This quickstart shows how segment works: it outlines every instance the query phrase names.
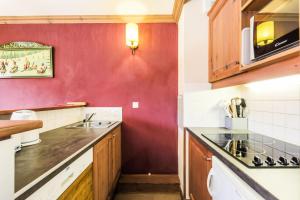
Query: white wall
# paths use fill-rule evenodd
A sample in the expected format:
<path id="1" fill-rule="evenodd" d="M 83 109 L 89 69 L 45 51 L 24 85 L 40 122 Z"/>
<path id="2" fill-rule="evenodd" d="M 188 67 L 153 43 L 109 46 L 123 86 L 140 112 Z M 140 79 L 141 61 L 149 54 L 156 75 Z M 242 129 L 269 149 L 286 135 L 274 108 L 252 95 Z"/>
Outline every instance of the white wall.
<path id="1" fill-rule="evenodd" d="M 180 18 L 178 24 L 178 96 L 178 147 L 178 174 L 180 178 L 180 185 L 183 192 L 183 175 L 183 167 L 184 160 L 183 162 L 184 157 L 184 153 L 183 149 L 184 139 L 183 118 L 184 109 L 183 104 L 184 84 L 184 30 L 184 10 L 183 10 Z"/>
<path id="2" fill-rule="evenodd" d="M 207 15 L 204 11 L 203 6 L 204 0 L 192 0 L 185 4 L 183 10 L 178 26 L 179 33 L 179 50 L 178 54 L 179 62 L 179 93 L 183 98 L 179 105 L 182 103 L 182 108 L 178 110 L 179 119 L 182 119 L 182 124 L 179 122 L 178 137 L 178 166 L 179 176 L 181 183 L 181 189 L 183 190 L 183 137 L 183 127 L 204 126 L 224 126 L 224 112 L 219 107 L 219 102 L 224 99 L 229 99 L 240 94 L 240 90 L 236 87 L 225 89 L 211 91 L 211 84 L 208 83 L 208 19 Z M 186 167 L 186 175 L 187 179 L 186 190 L 189 195 L 188 188 L 188 167 Z M 186 166 L 188 166 L 188 144 L 187 142 L 186 149 Z M 189 198 L 187 194 L 185 198 Z M 188 142 L 188 138 L 185 139 Z"/>
<path id="3" fill-rule="evenodd" d="M 186 93 L 184 97 L 184 123 L 185 127 L 224 127 L 225 125 L 224 120 L 225 116 L 225 112 L 220 105 L 220 101 L 221 102 L 225 100 L 229 100 L 234 97 L 241 97 L 241 91 L 239 87 L 231 87 L 227 88 L 214 90 L 197 91 Z"/>

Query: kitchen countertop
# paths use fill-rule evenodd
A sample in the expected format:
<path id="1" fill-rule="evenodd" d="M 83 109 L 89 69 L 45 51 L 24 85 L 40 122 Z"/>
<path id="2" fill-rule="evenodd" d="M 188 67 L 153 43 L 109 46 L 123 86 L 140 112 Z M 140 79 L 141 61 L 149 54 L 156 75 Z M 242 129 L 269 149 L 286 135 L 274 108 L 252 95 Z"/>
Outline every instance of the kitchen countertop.
<path id="1" fill-rule="evenodd" d="M 89 128 L 91 129 L 78 128 L 68 129 L 63 127 L 49 131 L 40 134 L 41 143 L 32 146 L 24 147 L 21 151 L 16 153 L 15 170 L 15 199 L 25 199 L 42 186 L 66 167 L 101 140 L 106 134 L 110 132 L 121 124 L 121 122 L 117 122 L 108 128 L 98 129 Z"/>
<path id="2" fill-rule="evenodd" d="M 223 128 L 206 128 L 195 127 L 191 128 L 186 128 L 199 142 L 203 144 L 217 157 L 233 171 L 242 179 L 247 183 L 257 192 L 266 199 L 271 200 L 300 200 L 300 168 L 270 169 L 251 169 L 246 167 L 241 163 L 214 144 L 200 134 L 237 133 L 241 133 L 241 131 L 234 131 Z M 247 131 L 243 133 L 252 133 Z"/>

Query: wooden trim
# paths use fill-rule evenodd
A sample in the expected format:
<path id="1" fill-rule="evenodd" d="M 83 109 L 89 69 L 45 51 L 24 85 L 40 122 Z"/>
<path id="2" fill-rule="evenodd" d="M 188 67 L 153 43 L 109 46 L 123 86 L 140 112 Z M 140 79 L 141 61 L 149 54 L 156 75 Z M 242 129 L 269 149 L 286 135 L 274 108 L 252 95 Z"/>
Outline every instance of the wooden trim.
<path id="1" fill-rule="evenodd" d="M 0 115 L 6 115 L 11 114 L 16 111 L 19 110 L 25 110 L 42 111 L 52 110 L 69 109 L 73 108 L 86 107 L 83 105 L 68 105 L 64 104 L 62 105 L 51 106 L 41 107 L 24 108 L 13 109 L 1 110 L 0 111 Z"/>
<path id="2" fill-rule="evenodd" d="M 154 174 L 150 175 L 144 174 L 124 174 L 122 175 L 121 175 L 119 183 L 129 183 L 148 184 L 179 184 L 179 178 L 177 174 Z"/>
<path id="3" fill-rule="evenodd" d="M 173 9 L 173 13 L 172 15 L 174 20 L 177 22 L 179 21 L 183 8 L 185 1 L 186 0 L 175 0 Z"/>
<path id="4" fill-rule="evenodd" d="M 292 58 L 292 57 L 296 57 L 296 56 L 300 57 L 300 46 L 298 46 L 293 48 L 292 48 L 274 55 L 271 56 L 259 61 L 253 63 L 248 65 L 244 65 L 242 68 L 242 70 L 247 69 L 252 69 L 269 65 Z"/>
<path id="5" fill-rule="evenodd" d="M 129 22 L 144 23 L 174 23 L 176 22 L 173 17 L 173 15 L 144 15 L 146 16 L 140 15 L 81 15 L 83 16 L 77 15 L 70 15 L 66 16 L 60 15 L 55 16 L 0 16 L 0 24 L 46 24 L 77 23 L 125 23 Z"/>
<path id="6" fill-rule="evenodd" d="M 286 76 L 298 74 L 300 74 L 300 56 L 298 56 L 285 61 L 279 62 L 272 65 L 267 66 L 260 68 L 259 68 L 244 72 L 235 76 L 225 79 L 212 83 L 212 88 L 214 89 L 244 84 L 251 82 L 264 80 L 269 79 Z"/>
<path id="7" fill-rule="evenodd" d="M 0 120 L 0 140 L 6 138 L 7 138 L 14 134 L 32 130 L 35 129 L 42 128 L 43 126 L 43 122 L 40 120 Z"/>
<path id="8" fill-rule="evenodd" d="M 267 4 L 272 0 L 247 0 L 242 6 L 241 11 L 257 11 L 264 7 Z"/>

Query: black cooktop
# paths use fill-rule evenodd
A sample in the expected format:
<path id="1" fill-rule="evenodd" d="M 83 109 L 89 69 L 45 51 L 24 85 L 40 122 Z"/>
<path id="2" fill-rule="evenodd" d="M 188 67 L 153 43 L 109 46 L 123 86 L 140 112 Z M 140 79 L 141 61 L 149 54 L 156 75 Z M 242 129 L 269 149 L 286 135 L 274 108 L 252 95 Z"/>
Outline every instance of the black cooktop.
<path id="1" fill-rule="evenodd" d="M 251 168 L 300 168 L 300 146 L 295 145 L 288 143 L 266 136 L 259 134 L 234 134 L 223 133 L 219 134 L 201 134 L 206 138 L 212 142 L 246 166 L 246 167 Z"/>

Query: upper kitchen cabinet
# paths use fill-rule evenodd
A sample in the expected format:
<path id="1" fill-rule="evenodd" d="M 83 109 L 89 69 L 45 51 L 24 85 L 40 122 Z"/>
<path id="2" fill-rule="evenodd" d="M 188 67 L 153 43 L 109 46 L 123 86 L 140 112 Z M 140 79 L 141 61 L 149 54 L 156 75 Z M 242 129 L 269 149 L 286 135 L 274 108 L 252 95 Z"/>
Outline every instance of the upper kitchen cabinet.
<path id="1" fill-rule="evenodd" d="M 240 70 L 240 32 L 239 32 L 241 25 L 240 20 L 240 16 L 241 0 L 218 0 L 214 5 L 208 14 L 209 18 L 209 81 L 214 82 L 231 76 L 237 74 Z"/>
<path id="2" fill-rule="evenodd" d="M 217 88 L 245 84 L 251 82 L 291 75 L 300 74 L 299 18 L 299 0 L 291 0 L 282 2 L 281 0 L 217 0 L 208 14 L 209 18 L 209 80 L 212 84 L 212 88 Z"/>

